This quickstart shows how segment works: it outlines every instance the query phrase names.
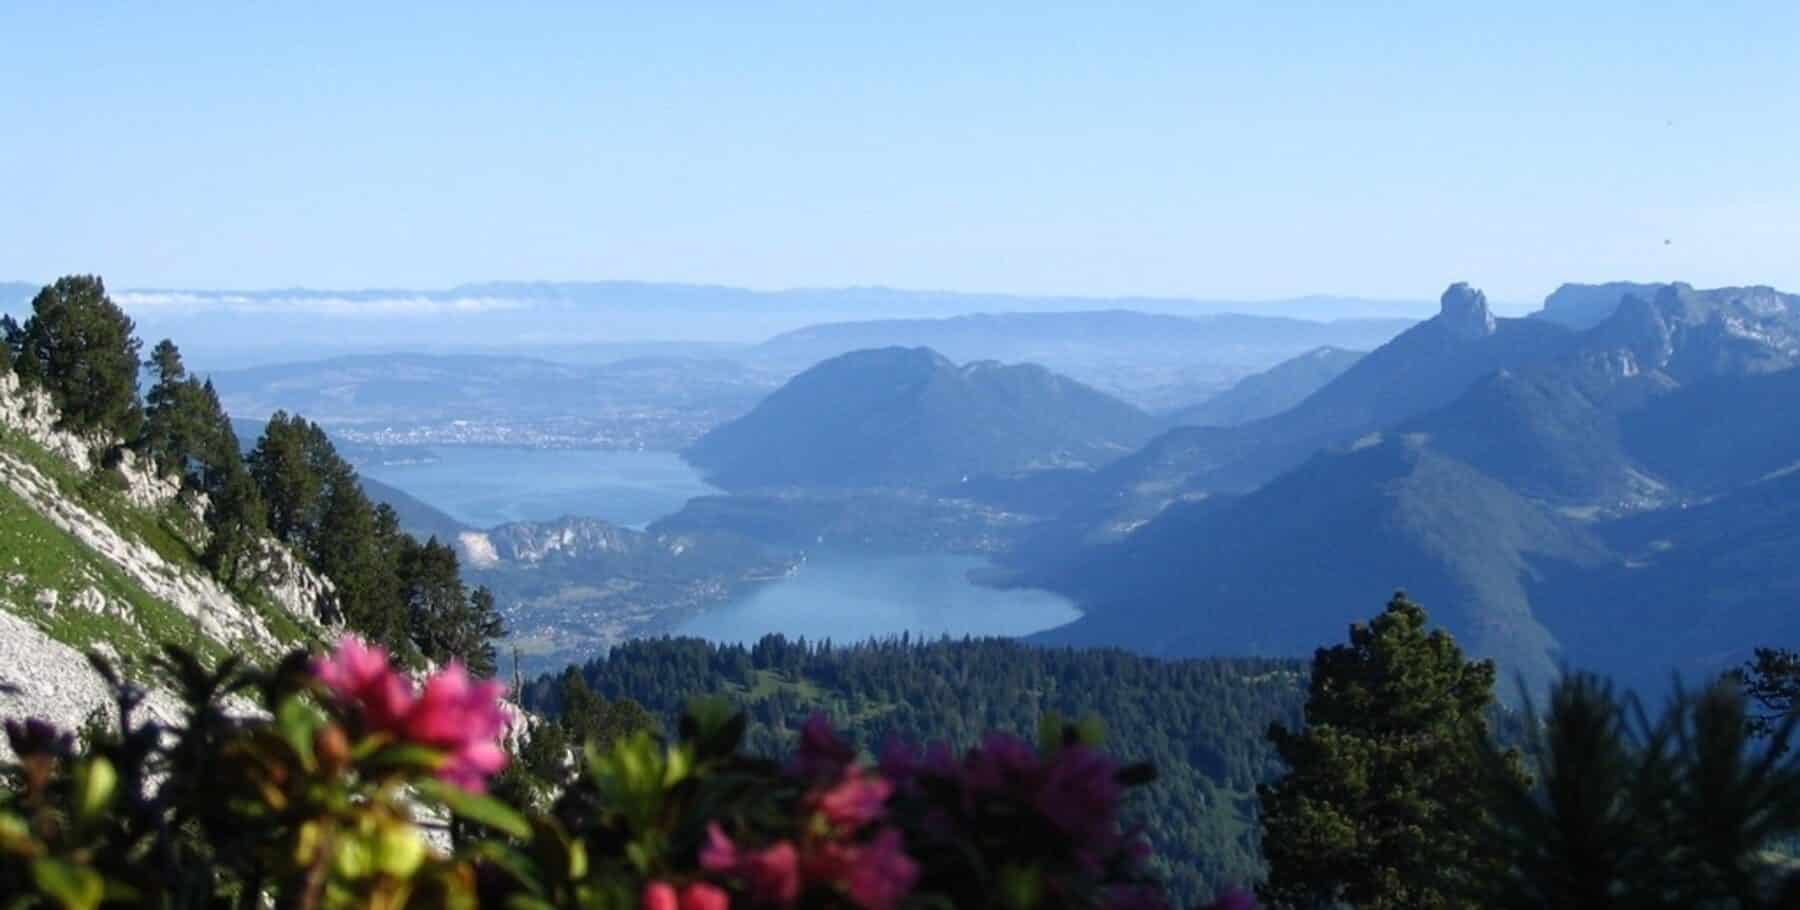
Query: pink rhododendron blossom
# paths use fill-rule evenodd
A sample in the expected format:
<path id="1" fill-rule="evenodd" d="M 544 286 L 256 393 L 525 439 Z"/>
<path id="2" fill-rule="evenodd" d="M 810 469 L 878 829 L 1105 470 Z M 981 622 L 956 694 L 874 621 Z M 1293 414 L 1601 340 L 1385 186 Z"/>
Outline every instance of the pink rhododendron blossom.
<path id="1" fill-rule="evenodd" d="M 667 882 L 653 881 L 646 885 L 641 898 L 641 910 L 680 910 L 678 896 L 675 888 Z"/>
<path id="2" fill-rule="evenodd" d="M 505 767 L 508 758 L 500 743 L 508 723 L 500 702 L 505 689 L 497 680 L 473 681 L 460 663 L 453 661 L 428 679 L 422 692 L 416 694 L 409 678 L 392 666 L 384 650 L 355 638 L 346 636 L 331 655 L 316 660 L 313 669 L 318 679 L 340 697 L 356 705 L 368 726 L 407 741 L 436 748 L 447 756 L 438 773 L 442 780 L 472 792 L 485 789 L 487 779 Z"/>
<path id="3" fill-rule="evenodd" d="M 356 705 L 370 725 L 378 729 L 396 731 L 410 709 L 414 700 L 413 685 L 404 674 L 392 666 L 385 651 L 354 636 L 345 636 L 332 654 L 314 659 L 313 674 L 338 696 Z"/>
<path id="4" fill-rule="evenodd" d="M 714 872 L 727 873 L 735 870 L 739 861 L 738 849 L 715 821 L 707 826 L 707 841 L 700 851 L 699 858 L 702 868 Z"/>
<path id="5" fill-rule="evenodd" d="M 498 743 L 507 728 L 507 718 L 500 705 L 505 686 L 494 680 L 473 681 L 459 662 L 453 661 L 427 680 L 424 690 L 405 718 L 404 729 L 408 738 L 415 742 L 436 747 L 448 753 L 448 759 L 439 776 L 450 783 L 469 790 L 484 790 L 486 779 L 506 767 L 507 755 Z"/>
<path id="6" fill-rule="evenodd" d="M 857 848 L 855 857 L 842 881 L 845 890 L 856 903 L 867 910 L 888 910 L 898 904 L 910 892 L 918 877 L 918 866 L 903 850 L 901 835 L 895 828 L 885 828 L 872 841 Z"/>
<path id="7" fill-rule="evenodd" d="M 824 841 L 813 846 L 802 859 L 807 880 L 828 883 L 840 889 L 864 910 L 888 910 L 900 902 L 911 890 L 920 874 L 917 863 L 904 853 L 901 834 L 897 829 L 884 828 L 871 840 L 862 844 L 840 841 Z"/>
<path id="8" fill-rule="evenodd" d="M 714 885 L 703 882 L 694 882 L 683 888 L 680 895 L 679 910 L 729 910 L 729 897 L 723 890 Z"/>
<path id="9" fill-rule="evenodd" d="M 856 751 L 835 734 L 827 717 L 822 712 L 814 712 L 803 725 L 799 743 L 788 770 L 796 776 L 813 780 L 836 780 L 855 759 Z"/>
<path id="10" fill-rule="evenodd" d="M 800 859 L 798 850 L 792 842 L 784 840 L 760 849 L 742 849 L 735 845 L 716 823 L 708 825 L 707 840 L 700 853 L 700 865 L 708 871 L 740 877 L 757 900 L 787 905 L 798 899 L 801 888 Z"/>
<path id="11" fill-rule="evenodd" d="M 880 817 L 884 811 L 886 802 L 894 790 L 894 785 L 883 777 L 860 769 L 852 768 L 846 770 L 842 779 L 816 797 L 816 809 L 835 827 L 848 831 L 853 831 Z"/>

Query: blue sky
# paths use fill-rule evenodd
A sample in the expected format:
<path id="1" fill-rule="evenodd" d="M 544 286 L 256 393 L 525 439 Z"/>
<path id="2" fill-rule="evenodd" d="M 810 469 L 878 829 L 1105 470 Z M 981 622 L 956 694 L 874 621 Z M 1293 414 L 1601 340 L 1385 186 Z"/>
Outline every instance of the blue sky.
<path id="1" fill-rule="evenodd" d="M 1263 298 L 1321 292 L 1422 299 L 1463 278 L 1503 300 L 1535 300 L 1561 280 L 1663 279 L 1800 286 L 1800 3 L 1168 4 L 1098 5 L 922 3 L 825 5 L 503 4 L 57 4 L 0 3 L 0 278 L 36 280 L 71 271 L 101 271 L 115 287 L 432 287 L 499 278 L 681 280 L 767 288 L 861 284 L 997 291 Z"/>

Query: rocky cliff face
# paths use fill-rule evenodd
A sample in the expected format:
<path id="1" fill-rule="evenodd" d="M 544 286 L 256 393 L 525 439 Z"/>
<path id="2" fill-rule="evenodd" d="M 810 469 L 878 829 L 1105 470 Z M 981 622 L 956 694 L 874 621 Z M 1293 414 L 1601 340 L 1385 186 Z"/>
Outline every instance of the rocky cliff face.
<path id="1" fill-rule="evenodd" d="M 1437 318 L 1455 337 L 1467 339 L 1485 337 L 1496 332 L 1497 323 L 1489 308 L 1485 294 L 1461 281 L 1449 287 L 1440 298 L 1440 312 Z"/>
<path id="2" fill-rule="evenodd" d="M 146 658 L 168 640 L 214 655 L 272 656 L 306 640 L 329 635 L 337 618 L 333 586 L 274 540 L 264 541 L 259 566 L 263 599 L 254 605 L 234 595 L 192 560 L 205 541 L 191 539 L 206 503 L 182 492 L 181 484 L 103 438 L 83 436 L 58 427 L 55 405 L 40 391 L 22 388 L 14 375 L 0 372 L 0 668 L 0 716 L 42 716 L 70 729 L 110 702 L 109 691 L 81 654 L 92 649 L 115 660 L 150 689 L 149 710 L 167 720 L 176 717 L 174 700 L 158 690 Z"/>

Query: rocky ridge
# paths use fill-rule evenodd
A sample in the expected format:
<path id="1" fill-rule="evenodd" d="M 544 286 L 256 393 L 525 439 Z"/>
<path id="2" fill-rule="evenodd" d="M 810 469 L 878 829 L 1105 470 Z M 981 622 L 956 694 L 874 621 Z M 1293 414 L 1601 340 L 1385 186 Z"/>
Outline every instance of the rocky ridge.
<path id="1" fill-rule="evenodd" d="M 4 485 L 9 557 L 0 561 L 0 717 L 40 716 L 69 729 L 80 725 L 95 709 L 108 710 L 111 692 L 81 654 L 87 648 L 116 659 L 121 651 L 145 650 L 172 635 L 221 654 L 273 655 L 297 643 L 294 637 L 317 638 L 328 634 L 336 612 L 333 585 L 272 539 L 264 542 L 259 567 L 266 602 L 259 606 L 241 600 L 198 566 L 159 548 L 136 523 L 162 527 L 156 516 L 187 512 L 195 521 L 178 523 L 199 529 L 205 501 L 182 492 L 179 482 L 156 472 L 149 462 L 100 439 L 58 428 L 56 407 L 42 391 L 22 387 L 16 376 L 0 372 L 0 484 Z M 146 704 L 157 719 L 173 719 L 179 706 L 151 680 L 144 680 L 150 693 Z M 101 470 L 112 474 L 104 500 L 110 508 L 70 489 Z M 187 540 L 196 550 L 205 540 Z M 50 554 L 34 560 L 36 548 Z"/>

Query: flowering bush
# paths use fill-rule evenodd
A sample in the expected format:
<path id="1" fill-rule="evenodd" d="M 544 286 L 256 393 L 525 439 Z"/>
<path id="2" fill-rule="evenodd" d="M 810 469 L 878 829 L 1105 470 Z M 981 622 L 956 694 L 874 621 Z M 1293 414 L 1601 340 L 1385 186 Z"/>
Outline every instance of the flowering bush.
<path id="1" fill-rule="evenodd" d="M 943 747 L 889 746 L 878 763 L 866 763 L 817 716 L 806 724 L 793 759 L 781 764 L 742 753 L 743 717 L 721 701 L 697 701 L 671 743 L 644 732 L 582 749 L 578 774 L 545 813 L 526 814 L 486 794 L 490 780 L 507 765 L 502 689 L 452 663 L 417 686 L 378 649 L 348 638 L 325 658 L 294 655 L 270 672 L 251 672 L 232 660 L 213 670 L 172 648 L 160 665 L 178 684 L 191 712 L 179 728 L 137 721 L 138 692 L 96 661 L 118 690 L 119 728 L 84 745 L 41 721 L 7 722 L 6 734 L 20 760 L 0 798 L 0 892 L 20 907 L 96 908 L 102 906 L 351 908 L 643 908 L 647 910 L 722 910 L 726 908 L 1163 907 L 1162 891 L 1145 870 L 1148 846 L 1117 818 L 1122 794 L 1154 776 L 1147 767 L 1120 767 L 1098 749 L 1091 731 L 1050 721 L 1036 745 L 998 734 L 958 757 Z M 225 711 L 238 695 L 260 704 L 264 713 Z M 1238 910 L 1252 905 L 1236 893 L 1214 905 Z"/>

